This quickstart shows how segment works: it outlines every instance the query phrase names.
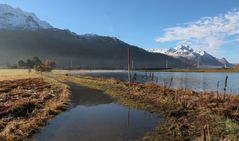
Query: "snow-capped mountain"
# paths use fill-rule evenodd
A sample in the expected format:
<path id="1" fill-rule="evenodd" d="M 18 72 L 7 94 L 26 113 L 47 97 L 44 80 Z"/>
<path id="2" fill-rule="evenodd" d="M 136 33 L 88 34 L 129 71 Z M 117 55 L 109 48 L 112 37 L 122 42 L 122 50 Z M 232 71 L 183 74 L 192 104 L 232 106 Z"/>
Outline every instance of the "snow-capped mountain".
<path id="1" fill-rule="evenodd" d="M 38 29 L 44 29 L 53 28 L 51 25 L 44 21 L 41 21 L 35 14 L 23 11 L 22 10 L 18 8 L 14 8 L 6 4 L 0 4 L 0 29 L 29 29 L 33 30 Z"/>
<path id="2" fill-rule="evenodd" d="M 178 58 L 182 57 L 185 58 L 189 59 L 193 59 L 199 56 L 202 56 L 207 52 L 203 51 L 196 51 L 188 46 L 184 45 L 179 45 L 174 48 L 166 49 L 159 49 L 161 48 L 155 49 L 149 49 L 148 51 L 156 53 L 160 53 L 164 54 Z"/>
<path id="3" fill-rule="evenodd" d="M 211 55 L 205 51 L 199 50 L 195 50 L 187 45 L 179 45 L 174 48 L 166 49 L 148 49 L 149 52 L 160 53 L 180 59 L 186 62 L 188 62 L 193 65 L 196 66 L 199 64 L 205 66 L 225 66 L 225 62 L 227 66 L 231 66 L 231 65 L 225 58 L 223 59 L 218 59 L 215 57 Z"/>

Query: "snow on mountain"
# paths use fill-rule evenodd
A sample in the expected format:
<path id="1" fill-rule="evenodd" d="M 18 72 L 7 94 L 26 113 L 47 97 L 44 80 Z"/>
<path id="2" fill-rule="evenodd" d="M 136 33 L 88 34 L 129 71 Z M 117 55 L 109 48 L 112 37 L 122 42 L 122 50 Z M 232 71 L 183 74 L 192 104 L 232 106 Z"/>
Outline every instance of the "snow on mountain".
<path id="1" fill-rule="evenodd" d="M 148 49 L 149 52 L 160 53 L 165 54 L 169 56 L 174 56 L 172 57 L 178 58 L 191 63 L 192 65 L 196 66 L 199 61 L 200 61 L 200 65 L 213 66 L 224 66 L 224 62 L 227 62 L 228 65 L 231 65 L 224 59 L 223 61 L 218 59 L 215 57 L 211 55 L 205 51 L 199 50 L 195 50 L 187 45 L 179 45 L 174 48 L 166 49 Z"/>
<path id="2" fill-rule="evenodd" d="M 27 12 L 25 12 L 18 8 L 14 8 L 6 4 L 0 4 L 0 29 L 29 29 L 33 30 L 38 29 L 44 29 L 53 28 L 51 25 L 44 21 L 41 21 L 35 14 Z"/>
<path id="3" fill-rule="evenodd" d="M 174 48 L 166 49 L 150 49 L 148 50 L 149 52 L 160 53 L 164 54 L 178 58 L 181 57 L 191 59 L 195 58 L 199 56 L 203 56 L 205 53 L 205 51 L 196 51 L 190 47 L 185 45 L 179 45 Z"/>

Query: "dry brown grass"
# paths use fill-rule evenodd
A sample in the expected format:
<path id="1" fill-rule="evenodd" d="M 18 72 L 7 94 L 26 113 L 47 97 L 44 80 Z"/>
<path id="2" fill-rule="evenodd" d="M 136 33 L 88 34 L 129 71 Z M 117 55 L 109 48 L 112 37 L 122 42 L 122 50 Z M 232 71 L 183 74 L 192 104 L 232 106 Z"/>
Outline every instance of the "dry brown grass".
<path id="1" fill-rule="evenodd" d="M 25 79 L 28 78 L 36 78 L 41 76 L 33 71 L 30 73 L 29 74 L 27 69 L 0 69 L 0 81 L 7 80 Z"/>
<path id="2" fill-rule="evenodd" d="M 1 119 L 0 124 L 0 140 L 12 141 L 25 139 L 33 134 L 40 126 L 44 125 L 47 121 L 53 117 L 58 113 L 64 110 L 69 101 L 69 93 L 68 86 L 51 79 L 47 78 L 43 79 L 41 78 L 37 78 L 19 79 L 24 77 L 22 72 L 17 71 L 17 80 L 6 80 L 0 82 L 0 115 Z M 9 72 L 6 72 L 3 79 L 8 78 L 7 76 Z"/>

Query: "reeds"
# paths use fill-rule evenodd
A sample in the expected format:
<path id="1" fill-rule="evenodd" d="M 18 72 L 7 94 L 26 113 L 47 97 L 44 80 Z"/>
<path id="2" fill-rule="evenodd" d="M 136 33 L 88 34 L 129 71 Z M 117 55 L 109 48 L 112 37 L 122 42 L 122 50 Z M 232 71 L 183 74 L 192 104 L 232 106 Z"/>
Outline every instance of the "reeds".
<path id="1" fill-rule="evenodd" d="M 219 99 L 219 93 L 220 81 L 217 81 L 217 99 Z"/>
<path id="2" fill-rule="evenodd" d="M 147 81 L 151 81 L 152 82 L 156 80 L 155 77 L 154 72 L 145 72 L 145 80 Z M 157 79 L 157 81 L 158 81 L 158 80 Z"/>
<path id="3" fill-rule="evenodd" d="M 204 125 L 202 132 L 202 136 L 201 141 L 211 141 L 210 127 L 207 123 L 206 125 Z"/>
<path id="4" fill-rule="evenodd" d="M 224 90 L 224 102 L 226 98 L 226 93 L 228 80 L 228 76 L 225 77 Z"/>

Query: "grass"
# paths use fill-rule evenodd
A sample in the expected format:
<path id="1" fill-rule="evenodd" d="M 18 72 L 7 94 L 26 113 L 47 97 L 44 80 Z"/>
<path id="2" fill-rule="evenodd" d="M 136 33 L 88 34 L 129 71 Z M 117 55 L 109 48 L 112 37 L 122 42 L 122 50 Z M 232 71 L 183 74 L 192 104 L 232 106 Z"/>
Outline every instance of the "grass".
<path id="1" fill-rule="evenodd" d="M 24 69 L 0 69 L 0 81 L 7 80 L 11 80 L 22 79 L 31 78 L 35 78 L 40 77 L 39 74 L 32 72 L 33 73 L 28 73 L 28 70 Z"/>
<path id="2" fill-rule="evenodd" d="M 68 86 L 62 83 L 50 78 L 46 77 L 42 77 L 34 72 L 27 76 L 25 70 L 0 70 L 1 74 L 0 75 L 1 80 L 0 83 L 0 118 L 1 116 L 0 125 L 0 141 L 6 141 L 25 140 L 38 130 L 41 126 L 45 125 L 48 120 L 52 118 L 57 114 L 65 110 L 69 102 L 69 96 L 70 94 Z"/>
<path id="3" fill-rule="evenodd" d="M 209 92 L 199 93 L 185 89 L 170 89 L 152 83 L 144 84 L 137 83 L 133 84 L 129 87 L 127 82 L 111 79 L 87 77 L 79 77 L 71 76 L 55 75 L 55 77 L 65 80 L 73 81 L 83 86 L 102 90 L 114 98 L 120 103 L 129 107 L 138 108 L 157 113 L 164 116 L 165 120 L 163 124 L 158 126 L 155 131 L 147 134 L 142 140 L 150 141 L 159 140 L 208 140 L 235 140 L 239 138 L 239 126 L 238 122 L 239 120 L 238 111 L 239 97 L 230 95 L 224 99 L 223 94 L 207 93 Z"/>

